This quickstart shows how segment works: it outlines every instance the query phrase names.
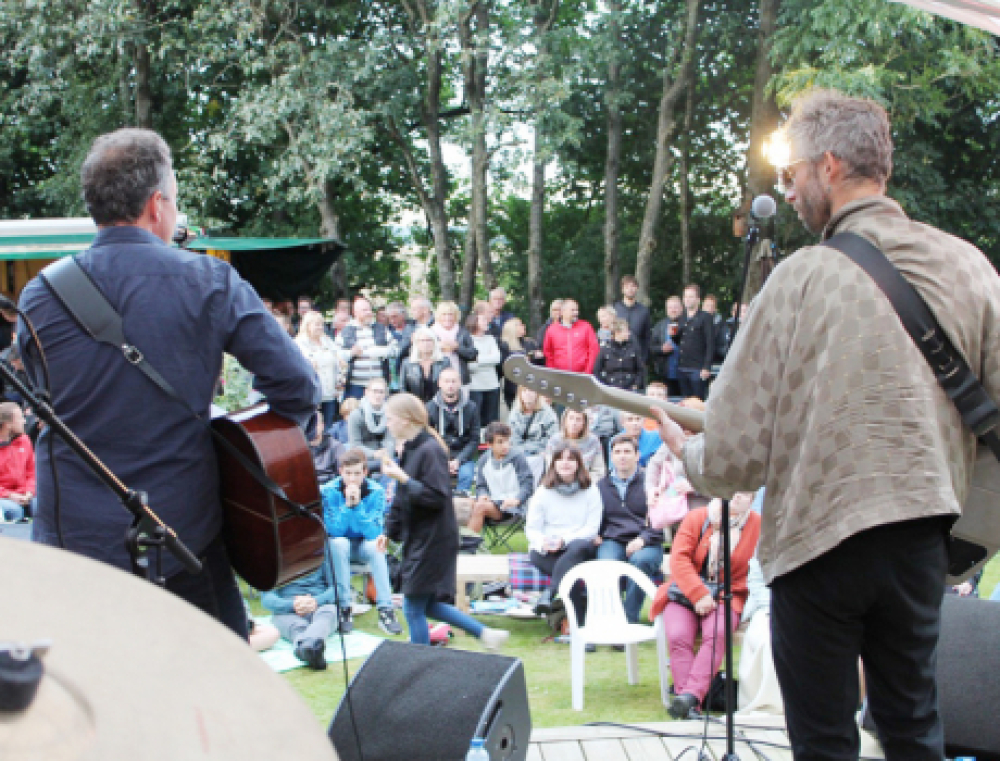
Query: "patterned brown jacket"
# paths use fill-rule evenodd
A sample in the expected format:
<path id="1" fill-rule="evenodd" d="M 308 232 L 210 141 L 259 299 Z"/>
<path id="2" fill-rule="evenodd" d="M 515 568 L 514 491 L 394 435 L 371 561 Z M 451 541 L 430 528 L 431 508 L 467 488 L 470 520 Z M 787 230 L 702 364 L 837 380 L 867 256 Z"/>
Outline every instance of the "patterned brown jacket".
<path id="1" fill-rule="evenodd" d="M 768 583 L 826 552 L 854 534 L 879 525 L 929 516 L 959 514 L 967 493 L 976 444 L 886 298 L 868 275 L 839 251 L 821 245 L 802 248 L 779 265 L 754 302 L 712 390 L 706 412 L 706 433 L 690 439 L 683 452 L 687 475 L 698 492 L 725 497 L 767 486 L 759 558 Z M 876 244 L 916 288 L 995 401 L 1000 399 L 1000 276 L 976 247 L 934 228 L 908 219 L 897 203 L 880 195 L 853 201 L 838 211 L 822 234 L 824 240 L 837 232 L 852 231 Z"/>

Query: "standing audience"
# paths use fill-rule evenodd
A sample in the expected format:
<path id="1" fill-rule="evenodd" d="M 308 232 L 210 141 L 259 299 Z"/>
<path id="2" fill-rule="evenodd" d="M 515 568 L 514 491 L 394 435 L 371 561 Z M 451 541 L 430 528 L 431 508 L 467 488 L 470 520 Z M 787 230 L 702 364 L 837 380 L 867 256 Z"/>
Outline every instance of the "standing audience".
<path id="1" fill-rule="evenodd" d="M 469 363 L 469 387 L 472 398 L 480 412 L 480 424 L 485 427 L 499 418 L 500 383 L 498 369 L 502 359 L 499 345 L 496 338 L 488 332 L 490 321 L 486 303 L 472 312 L 467 319 L 466 326 L 472 338 L 477 355 L 475 361 Z"/>
<path id="2" fill-rule="evenodd" d="M 614 310 L 618 317 L 626 320 L 631 333 L 639 348 L 639 355 L 644 365 L 648 358 L 651 341 L 651 330 L 652 324 L 649 308 L 636 300 L 639 288 L 638 280 L 632 275 L 624 275 L 621 280 L 622 299 L 614 304 Z"/>
<path id="3" fill-rule="evenodd" d="M 517 317 L 513 317 L 505 322 L 500 341 L 500 347 L 503 363 L 512 355 L 526 355 L 532 364 L 544 364 L 544 356 L 534 339 L 525 337 L 526 333 L 526 328 L 523 322 Z M 512 407 L 517 387 L 514 382 L 503 378 L 503 396 L 509 411 Z"/>
<path id="4" fill-rule="evenodd" d="M 341 358 L 347 365 L 345 384 L 345 395 L 362 398 L 370 381 L 375 378 L 382 378 L 388 386 L 391 380 L 390 360 L 397 353 L 397 346 L 386 325 L 375 322 L 371 302 L 363 297 L 357 297 L 354 303 L 354 319 L 337 335 L 335 342 L 341 353 Z"/>
<path id="5" fill-rule="evenodd" d="M 322 392 L 322 399 L 320 406 L 324 427 L 329 428 L 336 418 L 337 408 L 337 397 L 340 391 L 340 366 L 337 349 L 333 341 L 325 332 L 325 327 L 322 315 L 315 311 L 309 311 L 302 315 L 300 328 L 295 340 L 298 346 L 317 372 Z"/>
<path id="6" fill-rule="evenodd" d="M 676 397 L 681 395 L 678 372 L 679 360 L 679 352 L 677 343 L 679 331 L 679 321 L 683 311 L 683 305 L 680 297 L 672 296 L 666 300 L 666 317 L 655 324 L 651 332 L 650 362 L 655 373 L 666 383 L 669 396 Z"/>
<path id="7" fill-rule="evenodd" d="M 612 340 L 606 341 L 600 349 L 593 371 L 594 376 L 604 384 L 625 390 L 640 391 L 645 385 L 645 366 L 644 355 L 640 346 L 631 336 L 628 322 L 623 318 L 615 318 Z"/>
<path id="8" fill-rule="evenodd" d="M 547 367 L 581 373 L 591 373 L 597 358 L 599 347 L 596 335 L 588 322 L 578 319 L 579 309 L 577 302 L 572 299 L 563 299 L 560 320 L 551 324 L 546 331 L 543 346 Z"/>
<path id="9" fill-rule="evenodd" d="M 415 329 L 412 334 L 412 348 L 407 358 L 403 360 L 400 371 L 400 385 L 402 391 L 415 395 L 425 403 L 429 402 L 437 392 L 441 372 L 451 364 L 442 358 L 438 346 L 434 333 L 430 328 L 422 326 Z"/>
<path id="10" fill-rule="evenodd" d="M 460 381 L 462 386 L 467 388 L 470 382 L 470 375 L 468 363 L 477 360 L 477 350 L 470 334 L 458 324 L 459 316 L 459 308 L 453 303 L 448 301 L 439 303 L 436 313 L 436 320 L 432 326 L 442 355 L 460 375 Z"/>
<path id="11" fill-rule="evenodd" d="M 33 512 L 31 508 L 36 491 L 35 460 L 31 439 L 25 433 L 25 419 L 22 409 L 18 404 L 9 401 L 0 403 L 0 519 L 4 522 L 14 522 L 30 516 Z"/>

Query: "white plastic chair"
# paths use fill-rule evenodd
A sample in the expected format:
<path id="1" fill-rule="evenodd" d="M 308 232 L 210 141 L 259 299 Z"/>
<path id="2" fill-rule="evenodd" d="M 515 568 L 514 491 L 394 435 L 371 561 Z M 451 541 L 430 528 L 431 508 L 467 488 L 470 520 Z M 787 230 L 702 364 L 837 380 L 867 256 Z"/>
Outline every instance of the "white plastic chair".
<path id="1" fill-rule="evenodd" d="M 570 627 L 572 708 L 583 711 L 585 648 L 587 644 L 602 645 L 625 644 L 627 683 L 636 684 L 638 680 L 637 643 L 653 640 L 657 642 L 658 669 L 660 678 L 661 698 L 666 705 L 669 701 L 668 686 L 668 649 L 662 617 L 658 617 L 653 625 L 627 623 L 625 615 L 620 583 L 622 576 L 632 580 L 652 599 L 657 588 L 645 573 L 625 562 L 608 560 L 594 560 L 577 565 L 561 580 L 559 594 L 564 602 Z M 569 593 L 578 580 L 583 580 L 587 589 L 587 609 L 585 626 L 578 626 L 576 612 Z"/>

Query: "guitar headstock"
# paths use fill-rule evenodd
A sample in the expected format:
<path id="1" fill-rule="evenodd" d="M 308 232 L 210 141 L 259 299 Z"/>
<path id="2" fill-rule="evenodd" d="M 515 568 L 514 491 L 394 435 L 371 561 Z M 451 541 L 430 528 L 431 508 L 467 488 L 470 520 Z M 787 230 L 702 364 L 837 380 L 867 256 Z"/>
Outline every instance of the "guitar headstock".
<path id="1" fill-rule="evenodd" d="M 588 407 L 601 403 L 604 395 L 601 385 L 593 376 L 551 369 L 532 365 L 524 355 L 511 355 L 503 365 L 503 371 L 506 378 L 516 384 L 529 388 L 559 404 L 578 411 L 585 411 Z"/>

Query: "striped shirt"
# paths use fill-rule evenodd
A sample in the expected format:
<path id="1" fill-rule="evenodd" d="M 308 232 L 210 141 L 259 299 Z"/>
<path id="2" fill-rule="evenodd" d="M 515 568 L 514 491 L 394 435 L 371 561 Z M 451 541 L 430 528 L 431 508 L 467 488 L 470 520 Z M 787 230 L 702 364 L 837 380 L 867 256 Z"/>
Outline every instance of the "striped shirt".
<path id="1" fill-rule="evenodd" d="M 353 359 L 352 350 L 354 345 L 360 346 L 363 351 L 362 355 L 354 359 L 353 367 L 350 373 L 350 381 L 352 385 L 366 385 L 374 378 L 384 378 L 382 366 L 382 360 L 397 356 L 398 348 L 397 343 L 390 332 L 386 328 L 387 345 L 377 345 L 375 339 L 374 323 L 370 325 L 362 325 L 356 319 L 352 319 L 348 327 L 353 327 L 357 340 L 349 347 L 345 347 L 344 340 L 344 330 L 340 332 L 335 340 L 335 344 L 340 353 L 341 359 L 346 363 Z"/>

